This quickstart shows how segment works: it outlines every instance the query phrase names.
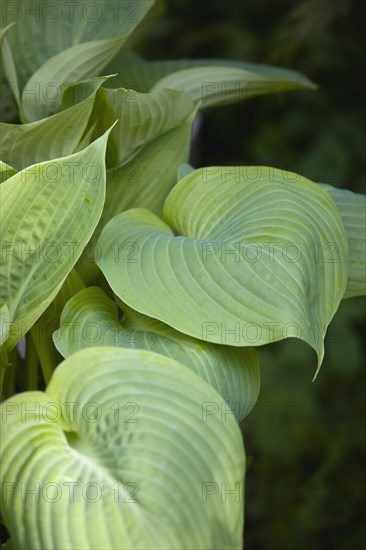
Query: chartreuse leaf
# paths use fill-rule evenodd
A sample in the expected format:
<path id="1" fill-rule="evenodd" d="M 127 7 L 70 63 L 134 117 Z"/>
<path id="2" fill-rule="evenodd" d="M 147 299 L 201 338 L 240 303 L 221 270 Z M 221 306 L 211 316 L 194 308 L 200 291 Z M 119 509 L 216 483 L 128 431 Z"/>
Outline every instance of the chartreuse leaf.
<path id="1" fill-rule="evenodd" d="M 220 415 L 207 415 L 207 405 L 220 402 L 221 396 L 190 369 L 171 359 L 152 352 L 104 347 L 79 351 L 68 358 L 57 368 L 45 393 L 33 392 L 19 394 L 2 404 L 1 483 L 6 488 L 1 503 L 2 514 L 16 548 L 77 549 L 173 549 L 192 548 L 205 550 L 241 548 L 243 523 L 243 483 L 245 458 L 240 429 L 231 414 L 223 422 Z M 40 498 L 22 498 L 19 487 L 39 490 Z"/>
<path id="2" fill-rule="evenodd" d="M 75 83 L 62 84 L 62 97 L 61 106 L 62 110 L 65 110 L 76 105 L 77 104 L 82 102 L 86 99 L 91 98 L 93 101 L 93 95 L 100 87 L 103 83 L 115 75 L 111 75 L 105 76 L 96 77 L 85 80 Z"/>
<path id="3" fill-rule="evenodd" d="M 366 295 L 366 199 L 364 195 L 358 194 L 346 189 L 339 189 L 327 184 L 322 184 L 322 186 L 330 195 L 336 204 L 344 224 L 348 240 L 349 250 L 348 273 L 348 280 L 344 298 Z"/>
<path id="4" fill-rule="evenodd" d="M 81 139 L 88 126 L 89 120 L 93 107 L 97 89 L 107 77 L 100 77 L 95 85 L 90 87 L 91 94 L 83 101 L 57 114 L 39 121 L 26 124 L 0 124 L 0 147 L 2 160 L 20 170 L 32 164 L 64 156 L 70 155 L 78 150 Z"/>
<path id="5" fill-rule="evenodd" d="M 105 206 L 98 226 L 88 246 L 77 265 L 77 269 L 84 281 L 88 283 L 94 280 L 99 271 L 94 260 L 100 253 L 97 242 L 102 229 L 116 214 L 133 207 L 145 207 L 156 213 L 161 213 L 165 199 L 176 182 L 177 169 L 180 165 L 188 160 L 191 131 L 193 121 L 196 111 L 194 110 L 173 129 L 163 133 L 142 147 L 132 159 L 113 169 L 107 171 L 107 185 Z"/>
<path id="6" fill-rule="evenodd" d="M 17 77 L 22 95 L 22 113 L 25 120 L 34 121 L 54 113 L 59 109 L 61 98 L 61 85 L 65 82 L 73 82 L 91 77 L 99 74 L 117 52 L 135 27 L 153 5 L 155 0 L 140 0 L 136 3 L 125 0 L 97 0 L 93 3 L 73 2 L 69 3 L 47 0 L 35 4 L 33 0 L 14 0 L 4 12 L 4 25 L 15 23 L 6 34 L 17 71 Z M 11 83 L 13 79 L 8 75 L 9 67 L 5 62 L 5 71 Z"/>
<path id="7" fill-rule="evenodd" d="M 112 167 L 120 166 L 124 162 L 140 148 L 160 135 L 175 128 L 196 109 L 188 94 L 167 89 L 155 91 L 149 94 L 141 94 L 133 90 L 121 89 L 110 90 L 101 88 L 98 94 L 93 112 L 92 119 L 96 124 L 96 134 L 99 135 L 108 128 L 118 119 L 117 123 L 112 132 L 107 152 L 107 166 Z"/>
<path id="8" fill-rule="evenodd" d="M 1 161 L 0 162 L 0 183 L 1 183 L 7 179 L 8 179 L 16 173 L 16 170 L 11 166 Z"/>
<path id="9" fill-rule="evenodd" d="M 190 368 L 217 390 L 240 421 L 251 411 L 258 397 L 260 380 L 257 356 L 253 348 L 239 348 L 210 344 L 187 336 L 158 321 L 135 312 L 123 304 L 124 320 L 120 322 L 117 304 L 106 296 L 99 287 L 89 287 L 73 296 L 67 303 L 62 313 L 59 330 L 54 333 L 54 341 L 57 349 L 65 357 L 83 348 L 102 346 L 115 346 L 126 348 L 144 349 L 156 352 L 176 360 Z M 225 405 L 224 400 L 220 406 Z"/>
<path id="10" fill-rule="evenodd" d="M 188 92 L 194 102 L 200 102 L 201 108 L 244 100 L 258 95 L 278 93 L 300 89 L 316 89 L 316 85 L 296 71 L 260 64 L 213 59 L 157 61 L 149 62 L 134 55 L 122 53 L 113 60 L 107 70 L 120 74 L 106 86 L 117 86 L 132 87 L 140 92 L 147 92 L 153 89 L 169 88 Z"/>
<path id="11" fill-rule="evenodd" d="M 101 221 L 102 228 L 114 215 L 130 208 L 139 207 L 149 208 L 152 212 L 161 213 L 166 198 L 176 182 L 177 171 L 182 162 L 186 161 L 189 155 L 189 149 L 192 125 L 195 114 L 195 110 L 175 128 L 164 133 L 142 147 L 132 159 L 122 165 L 107 171 L 107 190 L 106 201 Z"/>
<path id="12" fill-rule="evenodd" d="M 237 346 L 260 345 L 290 337 L 298 337 L 311 345 L 317 351 L 319 367 L 324 353 L 323 339 L 326 329 L 336 310 L 346 288 L 348 252 L 345 230 L 336 206 L 328 194 L 317 185 L 298 175 L 266 167 L 214 167 L 196 170 L 181 180 L 168 196 L 164 208 L 165 222 L 147 210 L 135 209 L 116 216 L 104 229 L 98 242 L 100 253 L 97 262 L 115 293 L 131 307 L 144 314 L 158 319 L 188 335 L 215 343 Z M 327 255 L 329 247 L 335 253 L 330 262 Z"/>
<path id="13" fill-rule="evenodd" d="M 1 240 L 1 263 L 0 292 L 1 298 L 8 306 L 12 326 L 6 345 L 10 350 L 37 320 L 57 294 L 91 236 L 100 217 L 105 195 L 105 167 L 104 158 L 108 132 L 82 151 L 70 156 L 28 167 L 1 184 L 0 189 L 2 209 Z"/>

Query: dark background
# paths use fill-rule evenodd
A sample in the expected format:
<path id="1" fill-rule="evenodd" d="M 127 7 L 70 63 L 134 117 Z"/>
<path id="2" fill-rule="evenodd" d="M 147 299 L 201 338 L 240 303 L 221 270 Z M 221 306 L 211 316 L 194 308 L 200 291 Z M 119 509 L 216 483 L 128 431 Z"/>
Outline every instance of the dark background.
<path id="1" fill-rule="evenodd" d="M 216 57 L 281 65 L 299 70 L 319 85 L 318 92 L 300 92 L 259 97 L 242 103 L 204 111 L 201 116 L 200 130 L 191 152 L 194 166 L 235 164 L 239 165 L 264 164 L 298 172 L 312 179 L 364 193 L 365 153 L 365 40 L 366 22 L 365 3 L 357 0 L 303 0 L 299 2 L 286 0 L 168 0 L 159 2 L 154 12 L 135 36 L 133 48 L 149 59 Z M 364 520 L 365 504 L 365 372 L 364 368 L 365 298 L 354 298 L 343 302 L 328 332 L 325 359 L 316 381 L 311 383 L 315 370 L 315 357 L 311 349 L 298 341 L 286 341 L 260 349 L 262 384 L 259 402 L 242 426 L 248 458 L 247 478 L 245 544 L 249 550 L 361 549 L 366 547 Z"/>

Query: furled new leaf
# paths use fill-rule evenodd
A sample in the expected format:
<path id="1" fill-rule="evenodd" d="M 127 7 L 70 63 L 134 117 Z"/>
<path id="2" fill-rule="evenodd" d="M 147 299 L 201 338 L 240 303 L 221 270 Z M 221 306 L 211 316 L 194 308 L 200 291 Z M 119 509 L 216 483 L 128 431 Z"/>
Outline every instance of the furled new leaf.
<path id="1" fill-rule="evenodd" d="M 62 313 L 59 330 L 54 333 L 54 340 L 56 347 L 64 357 L 84 348 L 102 346 L 116 346 L 124 348 L 146 349 L 172 358 L 187 366 L 216 389 L 230 407 L 239 421 L 249 414 L 257 400 L 260 382 L 258 361 L 255 351 L 251 348 L 239 348 L 210 344 L 187 336 L 156 320 L 144 316 L 122 305 L 125 317 L 122 323 L 119 318 L 117 304 L 106 296 L 99 287 L 90 287 L 73 296 L 66 305 Z M 213 404 L 210 410 L 225 415 L 225 401 L 220 404 Z"/>
<path id="2" fill-rule="evenodd" d="M 2 212 L 1 237 L 1 263 L 0 292 L 1 300 L 7 303 L 12 324 L 11 331 L 6 342 L 7 347 L 11 349 L 35 322 L 55 297 L 91 236 L 101 215 L 105 193 L 105 163 L 104 158 L 108 133 L 79 153 L 53 161 L 45 162 L 26 168 L 1 184 L 0 189 Z"/>
<path id="3" fill-rule="evenodd" d="M 169 358 L 151 352 L 104 347 L 79 351 L 68 358 L 57 368 L 45 393 L 33 392 L 19 394 L 1 405 L 2 413 L 1 479 L 2 487 L 38 487 L 40 498 L 22 498 L 20 491 L 9 491 L 1 503 L 1 512 L 17 549 L 38 548 L 73 550 L 77 548 L 132 550 L 193 548 L 205 550 L 242 548 L 244 452 L 240 430 L 233 417 L 229 414 L 224 423 L 218 415 L 203 418 L 204 403 L 218 403 L 222 398 L 216 391 L 188 368 Z M 237 498 L 223 498 L 222 488 L 236 491 Z M 24 410 L 36 410 L 35 414 L 22 414 Z"/>
<path id="4" fill-rule="evenodd" d="M 262 345 L 288 337 L 298 337 L 310 344 L 317 351 L 319 368 L 324 352 L 323 337 L 344 293 L 347 280 L 348 246 L 344 226 L 333 200 L 317 185 L 301 176 L 266 167 L 214 167 L 197 170 L 181 180 L 168 196 L 164 208 L 165 223 L 149 211 L 142 209 L 130 210 L 116 217 L 105 227 L 98 242 L 100 254 L 97 262 L 115 293 L 133 309 L 160 320 L 186 334 L 211 342 L 237 346 Z"/>

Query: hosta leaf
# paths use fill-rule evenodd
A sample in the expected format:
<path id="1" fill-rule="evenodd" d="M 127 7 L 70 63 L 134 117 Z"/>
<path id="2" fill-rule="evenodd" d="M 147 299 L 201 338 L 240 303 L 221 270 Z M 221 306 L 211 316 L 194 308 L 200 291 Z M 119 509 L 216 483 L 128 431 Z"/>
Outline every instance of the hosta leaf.
<path id="1" fill-rule="evenodd" d="M 66 305 L 62 313 L 60 329 L 54 333 L 54 341 L 57 348 L 64 357 L 84 348 L 102 346 L 116 346 L 124 348 L 146 349 L 172 358 L 187 366 L 216 389 L 233 411 L 239 421 L 249 414 L 257 400 L 260 382 L 257 356 L 253 348 L 238 348 L 211 344 L 191 338 L 154 319 L 148 318 L 124 306 L 122 308 L 125 315 L 124 321 L 120 323 L 117 304 L 108 298 L 99 287 L 90 287 L 73 296 Z M 225 405 L 224 400 L 221 404 L 214 405 L 214 410 Z"/>
<path id="2" fill-rule="evenodd" d="M 185 119 L 175 128 L 167 132 L 148 143 L 128 162 L 107 172 L 107 191 L 105 207 L 101 220 L 102 228 L 114 215 L 130 208 L 139 207 L 149 208 L 152 212 L 161 213 L 166 198 L 176 182 L 177 171 L 182 162 L 186 161 L 189 155 L 189 150 L 192 125 L 195 112 Z"/>
<path id="3" fill-rule="evenodd" d="M 90 238 L 101 215 L 105 193 L 105 172 L 104 157 L 108 133 L 80 152 L 64 158 L 31 166 L 13 176 L 0 185 L 2 209 L 1 242 L 1 265 L 0 292 L 1 300 L 8 304 L 12 329 L 6 344 L 11 349 L 40 316 L 56 295 Z"/>
<path id="4" fill-rule="evenodd" d="M 0 124 L 0 148 L 3 161 L 12 165 L 19 170 L 36 163 L 70 155 L 78 149 L 80 141 L 87 127 L 93 107 L 96 92 L 93 92 L 88 98 L 64 111 L 45 119 L 26 124 Z M 100 79 L 100 83 L 105 79 Z"/>
<path id="5" fill-rule="evenodd" d="M 336 204 L 338 208 L 345 227 L 348 240 L 349 250 L 348 273 L 348 280 L 344 298 L 366 295 L 366 200 L 365 196 L 345 189 L 339 189 L 327 184 L 321 185 L 330 195 Z"/>
<path id="6" fill-rule="evenodd" d="M 74 83 L 63 84 L 62 89 L 62 94 L 61 107 L 63 111 L 78 104 L 89 98 L 93 101 L 94 96 L 93 95 L 100 87 L 103 83 L 115 75 L 95 77 L 85 80 Z M 95 106 L 93 104 L 93 109 Z"/>
<path id="7" fill-rule="evenodd" d="M 132 207 L 145 207 L 156 213 L 161 213 L 165 199 L 176 182 L 177 167 L 188 159 L 191 130 L 195 111 L 175 128 L 164 133 L 147 144 L 128 162 L 118 167 L 107 171 L 107 186 L 105 206 L 98 226 L 88 246 L 77 265 L 77 269 L 86 284 L 94 280 L 99 271 L 95 263 L 95 257 L 100 254 L 97 245 L 97 241 L 104 226 L 117 214 Z"/>
<path id="8" fill-rule="evenodd" d="M 319 367 L 324 353 L 323 339 L 326 329 L 338 306 L 346 286 L 348 253 L 347 240 L 343 224 L 336 207 L 329 195 L 317 185 L 298 175 L 266 167 L 214 167 L 197 170 L 181 180 L 168 196 L 163 209 L 166 222 L 144 209 L 131 210 L 115 217 L 104 229 L 98 243 L 100 254 L 97 262 L 115 293 L 133 309 L 162 321 L 191 336 L 212 342 L 236 346 L 261 345 L 288 337 L 298 337 L 310 344 L 317 351 Z"/>
<path id="9" fill-rule="evenodd" d="M 111 90 L 100 88 L 91 120 L 96 122 L 96 134 L 98 135 L 108 129 L 118 118 L 118 122 L 112 131 L 107 153 L 107 166 L 112 167 L 119 166 L 141 147 L 160 135 L 175 128 L 195 110 L 195 106 L 187 94 L 173 90 L 158 90 L 149 94 L 141 94 L 133 90 L 121 89 Z"/>
<path id="10" fill-rule="evenodd" d="M 31 77 L 23 91 L 21 116 L 27 121 L 36 121 L 47 117 L 59 111 L 62 105 L 62 84 L 65 82 L 73 82 L 86 79 L 90 76 L 101 73 L 105 65 L 106 58 L 111 58 L 120 47 L 122 41 L 113 39 L 111 40 L 95 41 L 70 48 L 60 53 L 46 61 L 38 71 Z M 49 87 L 50 91 L 43 95 L 41 101 L 35 101 L 29 90 L 37 90 L 38 85 L 41 90 L 45 90 Z"/>
<path id="11" fill-rule="evenodd" d="M 155 89 L 170 88 L 187 92 L 195 102 L 200 102 L 201 108 L 244 100 L 257 95 L 277 93 L 301 89 L 315 89 L 316 85 L 299 73 L 292 70 L 252 63 L 212 59 L 157 61 L 149 62 L 130 54 L 123 54 L 114 59 L 108 68 L 109 72 L 118 72 L 119 76 L 106 86 L 127 86 L 132 87 L 141 92 L 145 92 Z"/>
<path id="12" fill-rule="evenodd" d="M 14 0 L 4 11 L 4 25 L 15 23 L 7 32 L 6 37 L 9 41 L 22 96 L 23 111 L 28 121 L 34 121 L 56 111 L 60 100 L 60 87 L 63 82 L 71 82 L 94 76 L 102 71 L 104 67 L 112 58 L 153 4 L 155 0 L 140 0 L 136 3 L 125 0 L 97 0 L 92 3 L 52 1 L 48 0 L 36 3 L 32 0 Z M 9 81 L 14 80 L 8 76 Z"/>
<path id="13" fill-rule="evenodd" d="M 19 394 L 2 404 L 1 483 L 6 489 L 1 505 L 3 516 L 16 548 L 78 549 L 201 549 L 237 549 L 242 548 L 244 452 L 240 430 L 230 414 L 224 422 L 216 414 L 205 419 L 203 412 L 204 403 L 214 403 L 221 399 L 216 391 L 189 369 L 174 360 L 151 352 L 104 347 L 84 350 L 72 355 L 57 368 L 45 393 L 33 392 Z M 42 498 L 23 498 L 13 487 L 34 488 L 36 483 Z M 40 412 L 23 414 L 32 408 Z"/>
<path id="14" fill-rule="evenodd" d="M 16 171 L 13 167 L 6 164 L 4 162 L 0 161 L 0 183 L 8 179 L 16 173 Z"/>

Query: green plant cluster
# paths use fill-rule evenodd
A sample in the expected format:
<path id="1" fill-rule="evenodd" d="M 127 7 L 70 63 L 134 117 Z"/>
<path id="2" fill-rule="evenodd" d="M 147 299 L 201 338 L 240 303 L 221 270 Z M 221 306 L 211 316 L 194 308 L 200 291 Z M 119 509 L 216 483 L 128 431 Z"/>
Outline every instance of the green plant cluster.
<path id="1" fill-rule="evenodd" d="M 200 109 L 245 100 L 256 95 L 315 89 L 313 82 L 291 70 L 251 63 L 210 60 L 147 61 L 122 47 L 155 1 L 39 2 L 21 0 L 3 3 L 2 10 L 1 52 L 2 120 L 0 127 L 1 265 L 1 423 L 1 516 L 11 538 L 7 544 L 17 549 L 39 548 L 190 549 L 241 548 L 243 544 L 245 453 L 239 424 L 250 412 L 258 399 L 260 380 L 256 347 L 296 336 L 315 350 L 317 373 L 323 360 L 325 333 L 342 299 L 365 294 L 365 197 L 281 169 L 262 166 L 214 166 L 193 169 L 188 162 L 193 123 Z"/>

